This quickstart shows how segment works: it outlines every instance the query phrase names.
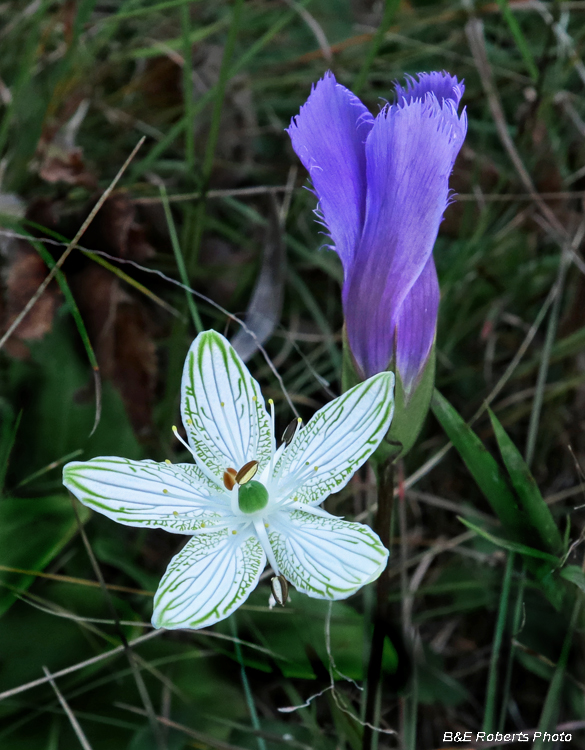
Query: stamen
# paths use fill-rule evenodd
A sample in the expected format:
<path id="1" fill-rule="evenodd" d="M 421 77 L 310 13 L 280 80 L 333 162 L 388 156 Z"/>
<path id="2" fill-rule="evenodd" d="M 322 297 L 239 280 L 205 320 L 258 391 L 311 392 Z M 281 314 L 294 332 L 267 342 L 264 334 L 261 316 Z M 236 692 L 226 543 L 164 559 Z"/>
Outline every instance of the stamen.
<path id="1" fill-rule="evenodd" d="M 280 576 L 280 571 L 275 558 L 265 527 L 261 520 L 256 520 L 253 525 L 256 532 L 257 537 L 276 576 Z"/>
<path id="2" fill-rule="evenodd" d="M 191 454 L 197 466 L 207 478 L 211 480 L 216 486 L 220 487 L 222 486 L 217 478 L 201 460 L 185 440 L 179 435 L 177 427 L 173 425 L 172 430 L 175 436 Z"/>
<path id="3" fill-rule="evenodd" d="M 258 461 L 252 460 L 243 465 L 234 477 L 236 484 L 243 485 L 251 481 L 256 474 L 257 473 L 259 464 Z"/>
<path id="4" fill-rule="evenodd" d="M 271 455 L 269 468 L 269 472 L 268 476 L 272 477 L 274 465 L 274 458 L 276 450 L 275 418 L 274 402 L 273 399 L 269 399 L 270 412 L 271 434 Z"/>
<path id="5" fill-rule="evenodd" d="M 289 444 L 285 446 L 286 452 L 289 453 L 293 444 L 298 440 L 302 433 L 301 426 L 302 428 L 302 418 L 298 417 L 296 421 L 298 426 Z M 286 465 L 287 465 L 286 454 L 283 458 L 281 454 L 280 461 L 280 465 L 277 471 L 272 478 L 274 482 L 278 482 L 281 478 Z M 283 448 L 282 444 L 278 451 L 281 451 Z M 311 464 L 307 461 L 307 465 Z"/>
<path id="6" fill-rule="evenodd" d="M 224 472 L 223 479 L 224 486 L 230 491 L 232 490 L 236 483 L 236 478 L 237 474 L 236 470 L 230 467 Z"/>
<path id="7" fill-rule="evenodd" d="M 292 441 L 299 425 L 299 419 L 295 418 L 289 423 L 284 432 L 282 436 L 281 441 L 288 447 Z"/>
<path id="8" fill-rule="evenodd" d="M 289 586 L 287 580 L 281 575 L 271 578 L 271 586 L 273 597 L 280 606 L 284 607 L 288 599 L 288 594 Z"/>

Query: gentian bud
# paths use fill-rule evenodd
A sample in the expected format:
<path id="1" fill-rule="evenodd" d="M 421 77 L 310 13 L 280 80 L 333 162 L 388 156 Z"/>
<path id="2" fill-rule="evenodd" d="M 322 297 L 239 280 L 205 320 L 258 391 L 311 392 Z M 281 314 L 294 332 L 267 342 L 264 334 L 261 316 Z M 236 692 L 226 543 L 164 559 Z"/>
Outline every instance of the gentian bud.
<path id="1" fill-rule="evenodd" d="M 294 149 L 309 172 L 319 203 L 318 213 L 326 227 L 344 268 L 342 298 L 345 318 L 344 389 L 387 368 L 396 372 L 396 410 L 388 437 L 404 455 L 414 443 L 427 412 L 434 383 L 434 347 L 439 299 L 439 288 L 432 252 L 443 214 L 449 202 L 448 178 L 467 131 L 466 112 L 456 113 L 465 86 L 448 73 L 433 72 L 409 79 L 405 88 L 396 85 L 397 103 L 385 106 L 375 119 L 355 95 L 337 82 L 331 72 L 318 82 L 288 130 Z"/>

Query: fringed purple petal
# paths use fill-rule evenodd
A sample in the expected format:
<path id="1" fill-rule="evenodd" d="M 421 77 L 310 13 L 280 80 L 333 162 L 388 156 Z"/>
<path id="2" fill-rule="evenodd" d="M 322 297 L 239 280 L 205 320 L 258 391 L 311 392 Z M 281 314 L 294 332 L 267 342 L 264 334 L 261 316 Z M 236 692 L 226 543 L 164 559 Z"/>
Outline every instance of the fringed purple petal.
<path id="1" fill-rule="evenodd" d="M 287 129 L 295 151 L 309 173 L 319 201 L 319 210 L 326 224 L 347 276 L 364 223 L 366 200 L 366 160 L 364 143 L 373 125 L 373 117 L 357 97 L 337 82 L 332 74 L 328 73 L 314 87 L 306 103 Z"/>
<path id="2" fill-rule="evenodd" d="M 463 82 L 459 82 L 457 78 L 444 71 L 442 72 L 435 71 L 430 73 L 422 73 L 418 74 L 416 79 L 408 75 L 406 87 L 401 86 L 398 82 L 395 85 L 397 97 L 397 104 L 411 103 L 415 99 L 424 99 L 427 94 L 432 93 L 440 104 L 445 100 L 453 100 L 456 109 L 457 108 L 465 89 Z"/>
<path id="3" fill-rule="evenodd" d="M 378 116 L 366 142 L 367 186 L 366 219 L 362 236 L 344 285 L 343 296 L 348 339 L 351 349 L 366 378 L 386 369 L 393 358 L 395 330 L 404 301 L 428 262 L 449 197 L 448 179 L 466 132 L 465 112 L 458 118 L 454 99 L 444 99 L 441 105 L 432 92 L 426 94 L 424 99 L 402 100 L 400 104 L 385 108 Z M 429 317 L 428 326 L 434 330 L 436 319 Z"/>
<path id="4" fill-rule="evenodd" d="M 434 260 L 431 256 L 404 301 L 398 315 L 395 334 L 396 358 L 396 366 L 401 377 L 404 390 L 409 395 L 417 383 L 417 379 L 427 360 L 434 342 L 440 295 L 438 280 Z"/>

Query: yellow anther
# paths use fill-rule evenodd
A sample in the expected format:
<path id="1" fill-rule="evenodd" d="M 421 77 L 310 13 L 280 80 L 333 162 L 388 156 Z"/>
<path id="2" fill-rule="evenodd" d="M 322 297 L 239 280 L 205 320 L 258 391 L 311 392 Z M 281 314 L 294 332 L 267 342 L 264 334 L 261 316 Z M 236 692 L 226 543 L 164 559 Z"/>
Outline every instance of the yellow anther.
<path id="1" fill-rule="evenodd" d="M 232 530 L 232 534 L 235 535 L 237 534 L 237 531 L 236 530 Z"/>
<path id="2" fill-rule="evenodd" d="M 267 523 L 264 524 L 265 528 L 269 528 L 269 524 Z"/>
<path id="3" fill-rule="evenodd" d="M 170 465 L 171 465 L 171 461 L 169 459 L 165 459 L 165 464 Z"/>
<path id="4" fill-rule="evenodd" d="M 191 419 L 187 419 L 186 421 L 188 425 L 192 425 L 193 423 Z"/>
<path id="5" fill-rule="evenodd" d="M 222 401 L 223 402 L 220 402 L 221 407 L 224 407 L 225 405 L 226 404 Z"/>
<path id="6" fill-rule="evenodd" d="M 175 517 L 179 517 L 179 513 L 175 510 L 174 512 L 173 510 L 173 514 Z"/>
<path id="7" fill-rule="evenodd" d="M 202 522 L 200 528 L 205 528 L 206 525 L 205 522 Z"/>
<path id="8" fill-rule="evenodd" d="M 253 395 L 252 399 L 255 403 L 257 401 L 257 397 L 255 395 L 254 397 Z"/>
<path id="9" fill-rule="evenodd" d="M 272 405 L 274 404 L 274 402 L 272 398 L 271 397 L 268 401 L 269 404 Z"/>
<path id="10" fill-rule="evenodd" d="M 320 468 L 317 466 L 315 466 L 314 469 L 316 471 Z"/>
<path id="11" fill-rule="evenodd" d="M 168 489 L 163 489 L 163 494 L 168 494 L 169 490 L 168 492 Z"/>

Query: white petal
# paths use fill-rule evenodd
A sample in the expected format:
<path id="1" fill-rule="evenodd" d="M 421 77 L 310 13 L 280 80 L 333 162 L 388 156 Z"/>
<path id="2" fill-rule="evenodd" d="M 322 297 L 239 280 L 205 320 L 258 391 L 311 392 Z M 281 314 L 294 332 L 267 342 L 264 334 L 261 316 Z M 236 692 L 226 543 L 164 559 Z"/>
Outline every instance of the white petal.
<path id="1" fill-rule="evenodd" d="M 211 625 L 227 617 L 245 601 L 257 583 L 266 563 L 266 558 L 261 546 L 254 536 L 245 537 L 241 534 L 234 535 L 226 529 L 218 532 L 203 533 L 193 537 L 171 561 L 155 595 L 153 616 L 152 620 L 154 627 L 171 629 L 182 628 L 197 629 Z"/>
<path id="2" fill-rule="evenodd" d="M 394 399 L 393 395 L 394 373 L 383 372 L 356 386 L 318 411 L 304 428 L 298 430 L 293 441 L 276 464 L 274 475 L 277 479 L 277 489 L 275 493 L 285 499 L 292 492 L 299 503 L 319 504 L 326 496 L 343 488 L 355 472 L 372 454 L 388 431 L 394 411 Z"/>
<path id="3" fill-rule="evenodd" d="M 211 489 L 196 467 L 188 464 L 170 464 L 151 461 L 135 461 L 114 457 L 99 457 L 86 462 L 71 462 L 64 467 L 63 480 L 66 487 L 84 504 L 118 522 L 126 525 L 162 527 L 171 532 L 184 533 L 203 527 L 216 525 L 222 521 L 222 516 L 230 515 L 229 495 L 220 493 Z"/>
<path id="4" fill-rule="evenodd" d="M 377 579 L 386 566 L 388 553 L 377 535 L 366 525 L 348 522 L 330 515 L 314 515 L 301 511 L 289 513 L 282 512 L 271 522 L 268 535 L 281 574 L 299 590 L 314 598 L 333 599 L 342 599 L 354 593 L 362 586 Z"/>
<path id="5" fill-rule="evenodd" d="M 191 346 L 184 366 L 181 393 L 181 412 L 189 443 L 197 455 L 219 479 L 229 466 L 238 470 L 248 461 L 255 460 L 259 462 L 261 470 L 269 462 L 272 449 L 272 438 L 270 424 L 259 385 L 226 339 L 214 331 L 207 331 L 198 335 Z"/>

